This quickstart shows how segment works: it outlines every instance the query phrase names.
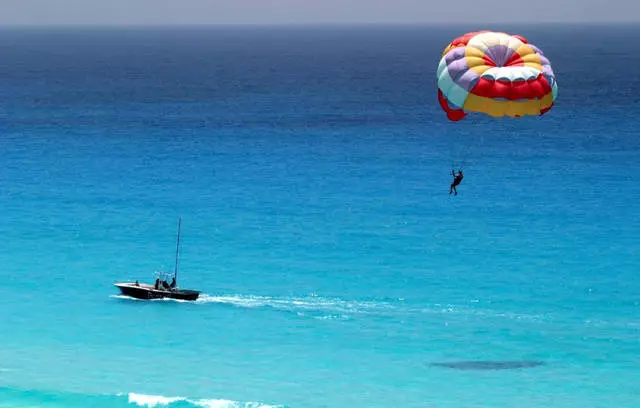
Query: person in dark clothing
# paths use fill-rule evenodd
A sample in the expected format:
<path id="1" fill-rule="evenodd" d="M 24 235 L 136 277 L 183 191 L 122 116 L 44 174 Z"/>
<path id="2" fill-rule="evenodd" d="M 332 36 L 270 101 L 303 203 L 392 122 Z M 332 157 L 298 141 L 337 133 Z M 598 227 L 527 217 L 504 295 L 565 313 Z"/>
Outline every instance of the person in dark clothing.
<path id="1" fill-rule="evenodd" d="M 454 196 L 458 194 L 456 187 L 457 186 L 461 183 L 463 179 L 463 175 L 462 170 L 459 170 L 457 174 L 456 174 L 453 169 L 451 174 L 454 178 L 452 183 L 450 187 L 450 191 L 449 193 L 450 195 L 453 191 L 455 193 Z"/>
<path id="2" fill-rule="evenodd" d="M 176 287 L 176 280 L 175 276 L 174 276 L 170 285 L 171 290 L 172 289 Z"/>

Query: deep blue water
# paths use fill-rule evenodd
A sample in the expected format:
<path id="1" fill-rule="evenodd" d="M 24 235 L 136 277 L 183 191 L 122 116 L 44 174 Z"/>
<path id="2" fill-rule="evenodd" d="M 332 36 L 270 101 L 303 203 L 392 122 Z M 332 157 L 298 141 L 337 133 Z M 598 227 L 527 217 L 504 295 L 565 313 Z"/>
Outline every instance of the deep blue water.
<path id="1" fill-rule="evenodd" d="M 0 306 L 0 407 L 119 407 L 134 406 L 285 407 L 530 408 L 637 407 L 640 375 L 639 184 L 640 44 L 628 39 L 640 37 L 637 26 L 546 26 L 488 27 L 519 33 L 541 48 L 552 62 L 559 84 L 558 104 L 545 117 L 498 120 L 472 115 L 460 123 L 449 123 L 437 103 L 434 72 L 443 49 L 454 36 L 485 27 L 385 27 L 102 29 L 5 29 L 0 31 Z M 153 281 L 155 271 L 172 268 L 178 215 L 183 218 L 180 286 L 204 292 L 197 304 L 168 301 L 143 302 L 120 298 L 113 283 L 122 280 Z M 463 361 L 541 362 L 539 366 L 502 370 L 461 370 L 432 364 Z M 448 196 L 451 163 L 465 165 L 465 178 L 456 197 Z"/>

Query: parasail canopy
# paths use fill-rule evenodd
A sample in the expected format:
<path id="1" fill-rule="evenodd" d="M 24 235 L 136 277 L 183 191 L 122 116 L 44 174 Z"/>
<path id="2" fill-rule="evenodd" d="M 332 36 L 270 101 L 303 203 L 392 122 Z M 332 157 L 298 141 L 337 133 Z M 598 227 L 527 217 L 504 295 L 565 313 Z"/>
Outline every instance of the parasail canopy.
<path id="1" fill-rule="evenodd" d="M 479 112 L 495 117 L 520 117 L 530 115 L 542 115 L 551 109 L 557 96 L 558 89 L 554 73 L 549 61 L 538 47 L 528 43 L 522 36 L 490 31 L 480 31 L 466 34 L 454 40 L 445 48 L 437 70 L 438 84 L 438 98 L 441 106 L 451 121 L 461 120 L 470 112 Z"/>

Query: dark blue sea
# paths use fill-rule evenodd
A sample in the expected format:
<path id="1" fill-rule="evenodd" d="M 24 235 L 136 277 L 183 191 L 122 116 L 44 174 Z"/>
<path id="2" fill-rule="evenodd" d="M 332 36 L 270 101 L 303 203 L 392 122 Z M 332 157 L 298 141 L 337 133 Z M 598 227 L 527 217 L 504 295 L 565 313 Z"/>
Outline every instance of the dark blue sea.
<path id="1" fill-rule="evenodd" d="M 150 407 L 286 408 L 633 408 L 640 402 L 640 129 L 640 47 L 638 26 L 575 25 L 473 26 L 377 26 L 130 28 L 4 28 L 0 37 L 0 408 Z M 444 47 L 456 36 L 480 29 L 503 30 L 525 36 L 551 59 L 560 92 L 553 110 L 541 117 L 495 119 L 473 114 L 460 122 L 449 122 L 438 104 L 435 72 Z M 182 218 L 179 286 L 203 291 L 198 302 L 138 301 L 120 296 L 115 281 L 153 282 L 156 272 L 173 269 L 178 217 Z M 448 195 L 452 165 L 466 171 L 457 197 Z"/>

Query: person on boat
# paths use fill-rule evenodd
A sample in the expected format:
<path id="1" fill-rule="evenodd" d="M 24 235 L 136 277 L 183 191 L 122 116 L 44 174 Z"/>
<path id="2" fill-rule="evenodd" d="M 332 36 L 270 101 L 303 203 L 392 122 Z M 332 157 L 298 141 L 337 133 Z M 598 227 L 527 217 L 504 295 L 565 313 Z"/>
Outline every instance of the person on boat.
<path id="1" fill-rule="evenodd" d="M 456 187 L 457 186 L 461 183 L 463 179 L 463 175 L 462 170 L 459 170 L 457 174 L 456 175 L 453 169 L 451 173 L 454 178 L 452 183 L 450 187 L 450 191 L 449 193 L 450 195 L 453 191 L 455 194 L 453 195 L 458 195 Z"/>
<path id="2" fill-rule="evenodd" d="M 135 286 L 139 286 L 137 287 L 141 286 L 139 285 L 139 281 L 137 280 L 136 279 Z"/>
<path id="3" fill-rule="evenodd" d="M 170 285 L 170 288 L 173 289 L 176 287 L 176 280 L 175 276 L 174 276 Z"/>
<path id="4" fill-rule="evenodd" d="M 160 289 L 160 280 L 158 277 L 155 282 L 154 288 L 157 290 Z"/>

